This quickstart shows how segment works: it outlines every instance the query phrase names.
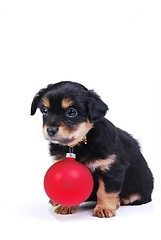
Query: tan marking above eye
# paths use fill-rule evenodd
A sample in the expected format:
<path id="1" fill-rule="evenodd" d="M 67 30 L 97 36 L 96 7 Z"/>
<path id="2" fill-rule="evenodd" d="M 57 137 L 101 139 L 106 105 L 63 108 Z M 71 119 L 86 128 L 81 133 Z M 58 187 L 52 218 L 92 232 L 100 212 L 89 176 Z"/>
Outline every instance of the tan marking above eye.
<path id="1" fill-rule="evenodd" d="M 49 99 L 45 97 L 44 99 L 43 97 L 42 103 L 45 107 L 50 108 L 50 104 Z"/>
<path id="2" fill-rule="evenodd" d="M 64 98 L 62 101 L 62 107 L 63 109 L 67 109 L 68 107 L 72 106 L 73 102 L 74 101 L 68 98 Z"/>

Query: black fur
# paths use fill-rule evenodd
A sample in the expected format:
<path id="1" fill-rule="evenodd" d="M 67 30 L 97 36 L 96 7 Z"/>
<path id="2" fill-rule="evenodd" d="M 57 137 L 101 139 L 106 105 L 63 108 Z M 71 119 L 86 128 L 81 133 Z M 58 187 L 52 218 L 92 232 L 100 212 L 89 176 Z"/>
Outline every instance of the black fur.
<path id="1" fill-rule="evenodd" d="M 115 161 L 111 164 L 110 169 L 101 170 L 100 168 L 96 168 L 94 172 L 92 172 L 95 182 L 93 191 L 88 200 L 97 201 L 97 193 L 99 185 L 99 178 L 103 180 L 106 193 L 119 193 L 120 203 L 123 204 L 129 204 L 133 205 L 138 204 L 143 204 L 151 201 L 151 196 L 153 188 L 153 176 L 140 150 L 140 147 L 137 141 L 128 133 L 116 127 L 108 120 L 104 117 L 108 108 L 107 106 L 94 91 L 89 90 L 80 84 L 68 81 L 58 83 L 49 85 L 47 88 L 40 90 L 33 100 L 31 108 L 31 115 L 35 114 L 37 108 L 43 109 L 42 98 L 47 97 L 50 101 L 50 111 L 47 116 L 43 116 L 43 124 L 52 125 L 59 127 L 62 123 L 73 132 L 76 126 L 84 122 L 89 122 L 93 124 L 93 126 L 87 133 L 87 144 L 84 144 L 83 140 L 74 146 L 74 151 L 77 157 L 77 160 L 88 166 L 92 164 L 96 160 L 105 159 L 114 154 L 116 157 Z M 73 102 L 73 106 L 78 112 L 77 116 L 68 120 L 65 115 L 65 110 L 62 110 L 61 106 L 61 102 L 63 98 L 67 99 L 70 98 Z M 49 147 L 51 156 L 58 156 L 63 157 L 69 148 L 68 144 L 54 143 L 50 142 Z M 139 195 L 140 199 L 133 200 L 135 201 L 125 203 L 124 199 L 127 199 L 135 194 Z M 104 218 L 107 214 L 101 213 L 95 214 Z"/>

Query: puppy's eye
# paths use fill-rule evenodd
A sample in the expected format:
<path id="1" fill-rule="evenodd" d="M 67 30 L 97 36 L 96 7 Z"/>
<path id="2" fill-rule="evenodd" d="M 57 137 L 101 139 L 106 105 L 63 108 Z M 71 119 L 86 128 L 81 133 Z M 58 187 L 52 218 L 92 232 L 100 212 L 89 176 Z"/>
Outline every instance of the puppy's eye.
<path id="1" fill-rule="evenodd" d="M 78 114 L 77 113 L 76 109 L 72 108 L 68 108 L 66 111 L 66 116 L 69 117 L 74 117 Z"/>
<path id="2" fill-rule="evenodd" d="M 43 107 L 41 111 L 44 116 L 47 116 L 48 114 L 48 108 L 47 107 Z"/>

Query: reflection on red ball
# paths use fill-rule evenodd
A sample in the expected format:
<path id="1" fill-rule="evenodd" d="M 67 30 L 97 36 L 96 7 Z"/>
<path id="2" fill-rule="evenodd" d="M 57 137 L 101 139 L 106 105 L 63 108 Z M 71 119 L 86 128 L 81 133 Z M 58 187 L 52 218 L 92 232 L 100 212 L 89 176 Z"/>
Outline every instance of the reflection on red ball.
<path id="1" fill-rule="evenodd" d="M 86 167 L 82 164 L 69 157 L 54 164 L 49 168 L 45 175 L 44 180 L 44 188 L 46 193 L 51 200 L 59 204 L 66 206 L 72 206 L 77 205 L 87 200 L 91 193 L 93 188 L 93 179 L 92 175 L 88 169 L 87 167 Z"/>

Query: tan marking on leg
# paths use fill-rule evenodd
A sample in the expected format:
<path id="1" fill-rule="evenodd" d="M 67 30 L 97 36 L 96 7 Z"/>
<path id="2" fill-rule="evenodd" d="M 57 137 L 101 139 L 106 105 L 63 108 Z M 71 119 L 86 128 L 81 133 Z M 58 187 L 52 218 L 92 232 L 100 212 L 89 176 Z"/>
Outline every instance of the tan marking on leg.
<path id="1" fill-rule="evenodd" d="M 121 198 L 121 202 L 125 205 L 131 204 L 132 203 L 136 201 L 141 199 L 141 198 L 140 194 L 132 194 L 126 198 Z"/>
<path id="2" fill-rule="evenodd" d="M 118 209 L 120 205 L 119 197 L 119 193 L 109 193 L 105 192 L 105 188 L 104 183 L 102 179 L 99 179 L 99 187 L 97 193 L 97 204 L 95 208 L 94 209 L 94 216 L 100 217 L 101 218 L 105 218 L 112 217 L 116 215 L 116 209 Z"/>
<path id="3" fill-rule="evenodd" d="M 45 97 L 44 99 L 43 97 L 42 103 L 45 107 L 50 108 L 50 104 L 49 99 Z"/>
<path id="4" fill-rule="evenodd" d="M 59 214 L 66 215 L 76 213 L 77 209 L 78 209 L 79 205 L 73 206 L 68 207 L 66 206 L 59 205 L 55 210 L 56 213 Z"/>
<path id="5" fill-rule="evenodd" d="M 73 102 L 72 100 L 68 98 L 64 98 L 62 101 L 62 107 L 63 109 L 67 109 L 68 107 L 72 106 Z"/>

